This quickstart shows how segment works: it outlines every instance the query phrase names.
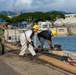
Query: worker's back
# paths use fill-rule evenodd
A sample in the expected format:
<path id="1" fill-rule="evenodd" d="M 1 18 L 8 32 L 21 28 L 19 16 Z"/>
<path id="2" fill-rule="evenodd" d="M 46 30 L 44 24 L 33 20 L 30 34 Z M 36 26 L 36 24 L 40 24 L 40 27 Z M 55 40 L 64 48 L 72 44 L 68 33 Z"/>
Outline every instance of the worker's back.
<path id="1" fill-rule="evenodd" d="M 50 39 L 51 38 L 51 34 L 50 36 L 51 32 L 49 33 L 48 34 L 48 30 L 43 30 L 45 31 L 41 31 L 40 34 L 39 32 L 37 36 L 40 37 L 44 38 L 45 39 Z"/>

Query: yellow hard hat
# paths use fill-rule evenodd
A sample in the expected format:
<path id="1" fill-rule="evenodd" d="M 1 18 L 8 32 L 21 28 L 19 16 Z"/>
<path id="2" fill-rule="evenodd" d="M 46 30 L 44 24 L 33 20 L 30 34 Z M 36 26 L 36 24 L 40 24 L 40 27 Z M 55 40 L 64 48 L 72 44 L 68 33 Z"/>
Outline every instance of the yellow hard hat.
<path id="1" fill-rule="evenodd" d="M 34 25 L 33 27 L 36 31 L 37 30 L 39 29 L 38 25 Z"/>
<path id="2" fill-rule="evenodd" d="M 56 30 L 52 30 L 52 35 L 55 36 L 56 36 L 57 33 Z"/>

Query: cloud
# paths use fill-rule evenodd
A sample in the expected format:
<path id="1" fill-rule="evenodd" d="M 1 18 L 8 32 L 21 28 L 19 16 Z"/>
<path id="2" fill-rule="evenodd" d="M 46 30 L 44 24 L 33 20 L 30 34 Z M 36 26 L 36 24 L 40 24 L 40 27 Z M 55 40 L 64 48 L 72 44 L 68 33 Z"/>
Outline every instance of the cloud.
<path id="1" fill-rule="evenodd" d="M 4 10 L 13 11 L 14 11 L 12 4 L 14 5 L 14 6 L 17 10 L 18 11 L 22 11 L 26 12 L 31 11 L 29 12 L 34 11 L 47 11 L 54 10 L 67 11 L 76 11 L 76 7 L 75 9 L 76 4 L 76 0 L 71 1 L 73 0 L 0 0 L 0 11 Z"/>
<path id="2" fill-rule="evenodd" d="M 32 0 L 0 0 L 0 10 L 11 10 L 12 11 L 13 10 L 13 6 L 12 6 L 13 4 L 15 8 L 19 11 L 25 8 L 29 8 L 30 4 L 31 4 Z"/>

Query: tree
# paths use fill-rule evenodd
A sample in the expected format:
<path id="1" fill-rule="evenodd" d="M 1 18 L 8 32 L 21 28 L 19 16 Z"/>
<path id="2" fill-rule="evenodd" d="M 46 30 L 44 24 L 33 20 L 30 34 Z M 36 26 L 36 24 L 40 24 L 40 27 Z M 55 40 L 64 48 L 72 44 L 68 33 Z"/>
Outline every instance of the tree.
<path id="1" fill-rule="evenodd" d="M 27 23 L 30 22 L 35 22 L 35 23 L 39 21 L 43 21 L 47 20 L 51 21 L 51 22 L 54 27 L 54 23 L 57 19 L 61 18 L 65 18 L 64 14 L 63 14 L 59 12 L 58 12 L 54 11 L 56 12 L 32 12 L 24 13 L 18 16 L 12 18 L 11 22 L 15 23 L 13 22 L 18 23 L 23 21 L 27 21 Z"/>
<path id="2" fill-rule="evenodd" d="M 10 22 L 10 18 L 5 15 L 1 14 L 0 13 L 0 18 L 4 19 L 3 20 L 3 21 Z"/>

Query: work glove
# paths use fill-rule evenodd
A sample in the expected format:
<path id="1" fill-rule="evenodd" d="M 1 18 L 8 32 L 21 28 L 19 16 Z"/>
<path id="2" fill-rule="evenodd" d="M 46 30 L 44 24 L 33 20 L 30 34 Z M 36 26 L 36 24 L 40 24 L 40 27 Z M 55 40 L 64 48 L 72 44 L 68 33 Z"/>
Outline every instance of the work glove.
<path id="1" fill-rule="evenodd" d="M 27 46 L 28 48 L 30 43 L 29 41 L 28 41 L 26 42 Z"/>
<path id="2" fill-rule="evenodd" d="M 54 49 L 54 47 L 50 45 L 50 47 L 53 51 Z"/>
<path id="3" fill-rule="evenodd" d="M 53 50 L 54 50 L 54 47 L 49 47 Z"/>
<path id="4" fill-rule="evenodd" d="M 35 47 L 34 44 L 34 42 L 32 41 L 28 43 L 30 44 L 34 47 Z"/>
<path id="5" fill-rule="evenodd" d="M 34 44 L 33 40 L 32 42 L 31 40 L 31 44 L 34 48 L 35 47 Z"/>

